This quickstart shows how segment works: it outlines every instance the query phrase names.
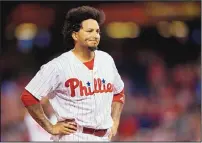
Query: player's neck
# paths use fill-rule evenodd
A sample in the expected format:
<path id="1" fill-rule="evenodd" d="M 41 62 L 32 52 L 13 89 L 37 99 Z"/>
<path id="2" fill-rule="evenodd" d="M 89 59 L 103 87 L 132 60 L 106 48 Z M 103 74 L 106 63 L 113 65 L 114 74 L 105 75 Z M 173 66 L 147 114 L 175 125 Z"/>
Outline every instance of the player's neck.
<path id="1" fill-rule="evenodd" d="M 76 45 L 72 51 L 79 60 L 81 60 L 81 62 L 87 62 L 93 59 L 94 57 L 94 51 L 90 51 L 88 48 L 84 48 L 76 47 Z"/>

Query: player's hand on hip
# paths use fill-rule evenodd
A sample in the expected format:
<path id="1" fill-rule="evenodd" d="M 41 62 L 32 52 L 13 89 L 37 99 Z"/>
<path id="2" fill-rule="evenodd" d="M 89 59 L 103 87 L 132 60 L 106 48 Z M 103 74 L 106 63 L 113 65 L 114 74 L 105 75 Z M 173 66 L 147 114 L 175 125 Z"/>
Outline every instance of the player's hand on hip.
<path id="1" fill-rule="evenodd" d="M 116 135 L 117 133 L 118 126 L 115 125 L 114 124 L 110 130 L 110 133 L 108 137 L 111 142 L 112 137 Z"/>
<path id="2" fill-rule="evenodd" d="M 64 122 L 58 122 L 57 124 L 53 125 L 52 130 L 52 135 L 68 135 L 76 132 L 77 130 L 77 126 L 76 122 L 72 121 L 73 122 L 68 122 L 62 121 Z"/>

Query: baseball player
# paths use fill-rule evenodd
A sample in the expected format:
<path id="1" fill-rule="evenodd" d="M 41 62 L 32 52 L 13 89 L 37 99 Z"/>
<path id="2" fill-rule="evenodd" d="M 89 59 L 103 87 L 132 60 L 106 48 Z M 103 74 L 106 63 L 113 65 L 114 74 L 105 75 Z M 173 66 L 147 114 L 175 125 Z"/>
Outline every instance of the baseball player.
<path id="1" fill-rule="evenodd" d="M 124 84 L 117 70 L 114 62 L 111 56 L 105 52 L 101 51 L 97 49 L 100 39 L 100 25 L 105 21 L 105 16 L 103 12 L 88 6 L 83 6 L 74 8 L 69 11 L 66 16 L 63 31 L 64 39 L 72 49 L 55 58 L 41 67 L 41 68 L 25 88 L 22 94 L 21 99 L 30 114 L 37 123 L 49 133 L 52 134 L 51 140 L 56 141 L 110 141 L 112 137 L 116 134 L 119 124 L 120 117 L 124 103 L 125 96 L 124 95 Z M 48 97 L 51 104 L 57 117 L 57 123 L 54 125 L 47 119 L 41 107 L 40 101 L 44 97 Z"/>

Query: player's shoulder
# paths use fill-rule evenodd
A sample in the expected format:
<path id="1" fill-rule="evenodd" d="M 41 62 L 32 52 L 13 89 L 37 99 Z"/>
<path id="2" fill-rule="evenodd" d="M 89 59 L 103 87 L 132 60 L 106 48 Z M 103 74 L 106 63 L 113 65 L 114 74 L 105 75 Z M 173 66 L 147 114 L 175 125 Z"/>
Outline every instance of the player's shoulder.
<path id="1" fill-rule="evenodd" d="M 69 50 L 68 52 L 65 52 L 57 55 L 51 59 L 48 63 L 59 64 L 62 62 L 64 62 L 65 58 L 66 60 L 68 56 L 69 57 L 68 55 L 70 54 Z"/>
<path id="2" fill-rule="evenodd" d="M 62 66 L 61 66 L 65 59 L 65 56 L 69 53 L 67 52 L 59 54 L 53 56 L 49 61 L 41 66 L 41 68 L 45 67 L 57 69 L 62 69 Z"/>
<path id="3" fill-rule="evenodd" d="M 112 60 L 112 56 L 108 53 L 100 50 L 96 50 L 96 55 L 97 55 L 103 59 L 110 60 Z"/>

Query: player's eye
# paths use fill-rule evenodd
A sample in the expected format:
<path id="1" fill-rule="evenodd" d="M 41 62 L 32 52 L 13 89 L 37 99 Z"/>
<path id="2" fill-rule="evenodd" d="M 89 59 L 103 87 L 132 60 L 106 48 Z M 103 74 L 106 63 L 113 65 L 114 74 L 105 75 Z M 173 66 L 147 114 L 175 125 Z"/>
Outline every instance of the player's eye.
<path id="1" fill-rule="evenodd" d="M 94 31 L 92 28 L 91 30 L 87 30 L 86 32 L 90 33 Z M 101 31 L 100 30 L 96 30 L 97 33 L 100 34 L 101 34 Z"/>
<path id="2" fill-rule="evenodd" d="M 90 33 L 94 31 L 92 30 L 87 30 L 86 32 Z"/>

